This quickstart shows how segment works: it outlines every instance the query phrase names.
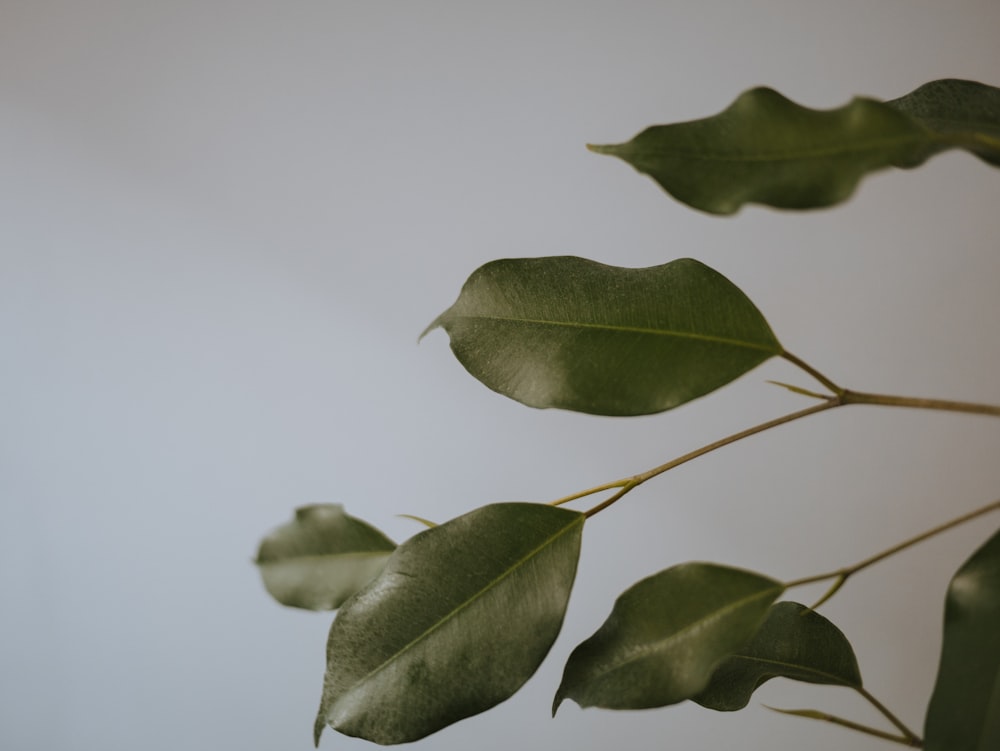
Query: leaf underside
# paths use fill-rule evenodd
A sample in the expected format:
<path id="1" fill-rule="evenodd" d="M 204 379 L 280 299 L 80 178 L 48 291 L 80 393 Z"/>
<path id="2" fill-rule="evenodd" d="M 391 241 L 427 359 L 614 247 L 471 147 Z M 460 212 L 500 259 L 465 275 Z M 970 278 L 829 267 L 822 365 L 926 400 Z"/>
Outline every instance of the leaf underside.
<path id="1" fill-rule="evenodd" d="M 261 542 L 256 561 L 267 591 L 281 604 L 312 610 L 333 610 L 377 575 L 395 547 L 395 543 L 378 530 L 364 522 L 346 514 L 340 504 L 318 504 L 297 509 L 293 521 L 275 530 Z"/>
<path id="2" fill-rule="evenodd" d="M 396 550 L 377 579 L 342 606 L 330 630 L 327 652 L 328 664 L 315 730 L 316 743 L 326 724 L 343 733 L 385 745 L 417 740 L 459 720 L 489 709 L 512 695 L 532 675 L 547 654 L 560 629 L 575 575 L 584 517 L 581 513 L 541 504 L 507 503 L 487 506 L 415 535 Z"/>
<path id="3" fill-rule="evenodd" d="M 651 178 L 676 199 L 702 211 L 723 215 L 733 214 L 749 202 L 785 209 L 814 209 L 833 205 L 850 198 L 863 176 L 889 167 L 914 168 L 942 150 L 964 148 L 991 164 L 1000 165 L 1000 89 L 973 82 L 949 79 L 934 82 L 890 103 L 857 97 L 845 106 L 830 110 L 815 110 L 798 105 L 772 89 L 762 87 L 747 91 L 722 113 L 700 120 L 649 127 L 624 144 L 590 146 L 591 151 L 617 156 Z"/>
<path id="4" fill-rule="evenodd" d="M 722 711 L 735 711 L 746 706 L 755 690 L 771 678 L 782 677 L 815 684 L 838 685 L 861 688 L 862 680 L 852 647 L 841 631 L 822 615 L 798 603 L 782 602 L 772 606 L 762 626 L 748 643 L 722 662 L 716 669 L 707 688 L 692 699 L 706 708 Z"/>
<path id="5" fill-rule="evenodd" d="M 783 350 L 761 313 L 737 287 L 711 268 L 689 258 L 643 269 L 610 266 L 571 256 L 498 260 L 477 269 L 466 282 L 457 301 L 428 328 L 443 327 L 449 335 L 453 352 L 466 369 L 489 388 L 529 406 L 559 408 L 600 415 L 637 415 L 665 411 L 717 389 Z"/>
<path id="6" fill-rule="evenodd" d="M 945 604 L 943 647 L 938 674 L 926 716 L 925 729 L 925 748 L 929 751 L 994 751 L 1000 747 L 1000 531 L 998 531 L 963 564 L 950 583 Z"/>
<path id="7" fill-rule="evenodd" d="M 564 699 L 572 699 L 582 707 L 594 706 L 612 709 L 638 709 L 665 706 L 694 697 L 706 688 L 718 664 L 750 640 L 766 617 L 769 607 L 785 588 L 780 582 L 748 571 L 704 563 L 686 563 L 671 568 L 643 580 L 627 590 L 617 600 L 610 616 L 595 634 L 578 646 L 571 654 L 553 703 L 553 714 Z"/>

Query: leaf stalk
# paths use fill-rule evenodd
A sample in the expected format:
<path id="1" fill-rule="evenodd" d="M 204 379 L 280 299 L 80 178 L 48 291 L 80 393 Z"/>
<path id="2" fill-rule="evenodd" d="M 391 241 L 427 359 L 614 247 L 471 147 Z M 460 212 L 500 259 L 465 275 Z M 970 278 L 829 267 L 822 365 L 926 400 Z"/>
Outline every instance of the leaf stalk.
<path id="1" fill-rule="evenodd" d="M 783 709 L 765 705 L 768 709 L 780 713 L 828 722 L 860 732 L 904 745 L 908 747 L 923 747 L 923 741 L 917 737 L 911 737 L 907 735 L 896 735 L 817 710 L 805 709 Z"/>

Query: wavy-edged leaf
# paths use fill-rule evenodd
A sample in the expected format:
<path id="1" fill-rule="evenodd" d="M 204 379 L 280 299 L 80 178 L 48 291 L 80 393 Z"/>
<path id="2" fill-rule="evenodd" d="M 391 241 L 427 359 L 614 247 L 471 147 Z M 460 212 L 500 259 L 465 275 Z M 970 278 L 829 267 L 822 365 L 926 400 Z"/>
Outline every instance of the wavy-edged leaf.
<path id="1" fill-rule="evenodd" d="M 705 563 L 680 564 L 636 583 L 618 598 L 608 619 L 598 631 L 572 651 L 554 700 L 553 714 L 566 697 L 585 707 L 595 706 L 613 709 L 637 709 L 663 706 L 692 698 L 705 689 L 720 662 L 747 643 L 765 619 L 770 606 L 784 590 L 783 583 L 749 571 Z"/>
<path id="2" fill-rule="evenodd" d="M 966 149 L 991 165 L 1000 166 L 1000 89 L 977 82 L 958 79 L 943 79 L 924 84 L 909 94 L 894 100 L 886 101 L 887 105 L 908 115 L 944 138 L 945 145 Z"/>
<path id="3" fill-rule="evenodd" d="M 849 642 L 840 630 L 825 617 L 799 603 L 781 602 L 772 606 L 764 623 L 749 642 L 723 661 L 716 669 L 707 688 L 692 699 L 701 706 L 721 711 L 734 711 L 745 707 L 754 691 L 771 678 L 782 677 L 816 684 L 837 685 L 860 688 L 862 680 L 855 655 Z"/>
<path id="4" fill-rule="evenodd" d="M 717 389 L 783 350 L 761 313 L 739 289 L 719 273 L 693 259 L 682 259 L 649 268 L 619 268 L 576 257 L 563 256 L 531 259 L 508 259 L 491 262 L 476 270 L 466 282 L 457 301 L 428 328 L 444 327 L 456 357 L 473 376 L 495 391 L 533 407 L 553 407 L 600 415 L 637 415 L 664 411 Z"/>
<path id="5" fill-rule="evenodd" d="M 619 157 L 653 179 L 678 200 L 706 212 L 725 215 L 734 213 L 749 202 L 785 209 L 813 209 L 837 204 L 851 196 L 864 175 L 890 167 L 913 168 L 934 154 L 949 148 L 966 148 L 992 164 L 1000 163 L 998 89 L 971 82 L 948 80 L 929 83 L 906 96 L 888 103 L 860 97 L 835 110 L 814 110 L 795 103 L 769 87 L 756 88 L 743 93 L 724 112 L 704 119 L 647 128 L 626 144 L 590 146 L 592 151 Z"/>
<path id="6" fill-rule="evenodd" d="M 925 748 L 929 751 L 994 751 L 1000 747 L 1000 531 L 998 531 L 963 564 L 951 581 L 945 603 L 943 646 L 938 674 L 928 709 L 925 724 Z"/>
<path id="7" fill-rule="evenodd" d="M 584 514 L 541 504 L 507 503 L 487 506 L 415 535 L 396 550 L 377 579 L 342 606 L 330 630 L 327 653 L 328 662 L 321 704 L 315 726 L 316 742 L 326 724 L 345 734 L 387 745 L 417 740 L 459 720 L 490 708 L 515 693 L 540 665 L 560 630 L 576 571 Z"/>
<path id="8" fill-rule="evenodd" d="M 317 504 L 296 509 L 294 520 L 274 530 L 261 542 L 256 560 L 266 589 L 279 602 L 285 605 L 313 610 L 333 610 L 377 575 L 396 546 L 394 542 L 369 524 L 346 514 L 340 504 Z"/>

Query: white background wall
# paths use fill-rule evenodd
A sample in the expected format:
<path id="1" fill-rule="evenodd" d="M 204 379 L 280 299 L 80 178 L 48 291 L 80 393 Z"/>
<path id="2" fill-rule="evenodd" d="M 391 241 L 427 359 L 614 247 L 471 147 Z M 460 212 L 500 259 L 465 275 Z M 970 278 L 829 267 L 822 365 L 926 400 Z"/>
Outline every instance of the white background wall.
<path id="1" fill-rule="evenodd" d="M 766 83 L 808 106 L 837 107 L 857 93 L 892 99 L 935 77 L 965 77 L 1000 86 L 1000 5 L 993 0 L 629 2 L 452 2 L 0 0 L 0 745 L 5 749 L 309 749 L 330 615 L 285 610 L 266 597 L 251 562 L 259 538 L 304 503 L 336 501 L 401 540 L 418 530 L 401 512 L 440 520 L 497 500 L 546 500 L 642 470 L 741 428 L 806 404 L 763 382 L 770 377 L 810 384 L 788 365 L 772 362 L 716 394 L 664 415 L 627 421 L 531 410 L 497 396 L 466 375 L 438 332 L 417 347 L 416 335 L 453 300 L 468 273 L 494 257 L 576 254 L 619 265 L 644 266 L 693 255 L 725 273 L 757 302 L 786 346 L 852 388 L 999 403 L 1000 173 L 961 153 L 943 155 L 917 171 L 876 175 L 845 207 L 797 216 L 753 207 L 725 220 L 687 210 L 619 161 L 586 153 L 584 143 L 624 141 L 646 125 L 713 115 L 748 87 Z M 1000 422 L 983 418 L 856 407 L 774 431 L 663 476 L 588 524 L 579 577 L 563 634 L 540 672 L 510 702 L 421 742 L 427 749 L 885 748 L 884 742 L 765 711 L 758 704 L 821 708 L 878 724 L 871 709 L 845 692 L 774 681 L 741 713 L 720 716 L 690 705 L 637 713 L 548 709 L 568 652 L 600 624 L 618 593 L 639 578 L 684 559 L 717 560 L 792 579 L 849 563 L 1000 495 Z M 919 729 L 937 663 L 942 595 L 951 572 L 996 527 L 995 518 L 941 538 L 857 577 L 825 610 L 854 641 L 869 688 Z M 367 747 L 329 733 L 324 747 Z"/>

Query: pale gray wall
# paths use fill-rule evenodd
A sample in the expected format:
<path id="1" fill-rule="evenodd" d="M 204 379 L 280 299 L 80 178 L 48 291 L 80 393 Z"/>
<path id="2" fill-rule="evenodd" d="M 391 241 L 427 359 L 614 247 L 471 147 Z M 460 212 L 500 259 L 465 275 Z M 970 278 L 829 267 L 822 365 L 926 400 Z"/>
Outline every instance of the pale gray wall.
<path id="1" fill-rule="evenodd" d="M 465 375 L 438 332 L 416 347 L 416 336 L 455 296 L 470 271 L 494 257 L 573 253 L 633 267 L 694 255 L 725 273 L 756 301 L 788 347 L 853 388 L 999 402 L 1000 173 L 963 154 L 942 155 L 916 172 L 878 175 L 846 207 L 795 216 L 752 207 L 726 220 L 681 207 L 618 161 L 587 154 L 584 143 L 624 140 L 649 123 L 707 117 L 750 86 L 767 83 L 808 106 L 836 107 L 857 93 L 892 99 L 933 78 L 964 77 L 1000 85 L 1000 3 L 915 0 L 660 2 L 449 2 L 0 0 L 0 744 L 5 749 L 308 749 L 330 616 L 284 610 L 267 598 L 250 563 L 258 538 L 302 504 L 337 500 L 400 539 L 418 530 L 401 512 L 440 520 L 495 500 L 545 500 L 642 470 L 737 429 L 804 405 L 803 399 L 764 384 L 770 378 L 809 382 L 785 364 L 771 363 L 719 393 L 666 415 L 626 421 L 530 410 L 495 395 Z M 746 712 L 723 716 L 686 706 L 641 713 L 582 712 L 568 702 L 551 721 L 549 703 L 568 651 L 602 622 L 616 594 L 637 579 L 683 559 L 715 559 L 791 579 L 846 564 L 1000 494 L 997 421 L 858 407 L 773 432 L 662 477 L 588 525 L 580 574 L 563 635 L 545 666 L 515 699 L 422 742 L 422 748 L 881 749 L 885 744 L 762 710 L 758 705 L 816 706 L 878 723 L 869 708 L 845 693 L 773 683 Z M 858 577 L 825 610 L 854 640 L 870 689 L 919 727 L 937 660 L 940 600 L 950 572 L 991 531 L 988 523 L 956 532 Z M 366 747 L 330 733 L 325 748 Z"/>

